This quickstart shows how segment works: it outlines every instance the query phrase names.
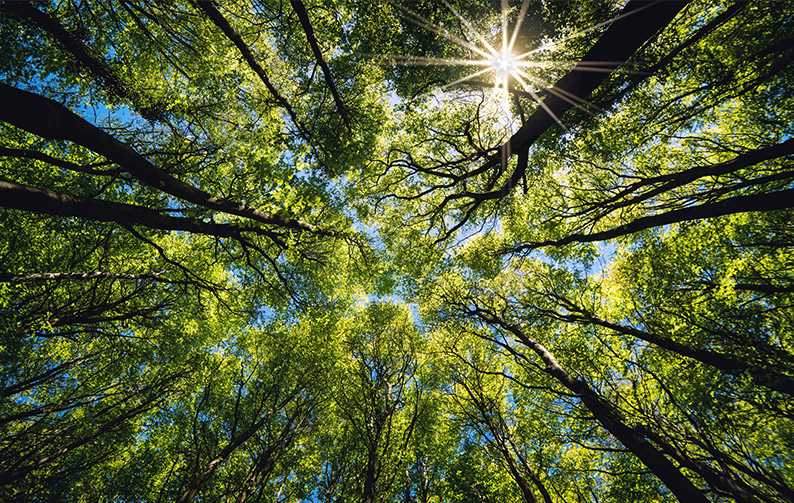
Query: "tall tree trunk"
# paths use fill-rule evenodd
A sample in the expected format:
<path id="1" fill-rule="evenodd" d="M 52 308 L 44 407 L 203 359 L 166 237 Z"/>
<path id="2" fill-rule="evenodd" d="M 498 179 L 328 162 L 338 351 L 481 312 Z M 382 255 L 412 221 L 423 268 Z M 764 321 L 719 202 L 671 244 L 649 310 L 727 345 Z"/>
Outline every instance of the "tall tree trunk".
<path id="1" fill-rule="evenodd" d="M 559 239 L 527 243 L 511 248 L 509 252 L 516 253 L 548 246 L 560 246 L 572 243 L 583 243 L 601 241 L 629 235 L 647 229 L 682 222 L 714 218 L 732 214 L 759 211 L 770 211 L 794 208 L 794 189 L 787 189 L 772 192 L 731 197 L 716 202 L 683 208 L 640 218 L 614 228 L 603 231 L 586 234 L 580 233 L 569 234 Z"/>
<path id="2" fill-rule="evenodd" d="M 598 86 L 610 77 L 611 72 L 597 72 L 587 71 L 593 65 L 607 61 L 616 63 L 615 69 L 630 58 L 641 46 L 665 27 L 687 5 L 688 1 L 629 0 L 619 15 L 577 65 L 550 88 L 555 92 L 545 91 L 543 99 L 544 107 L 539 107 L 511 137 L 505 147 L 508 154 L 516 154 L 524 152 L 544 133 L 557 124 L 557 118 L 573 107 L 576 101 L 587 99 Z M 488 200 L 506 196 L 525 176 L 527 164 L 520 162 L 507 181 L 498 189 L 487 195 Z"/>
<path id="3" fill-rule="evenodd" d="M 263 67 L 258 63 L 249 46 L 245 43 L 240 35 L 218 9 L 213 0 L 191 0 L 194 5 L 221 30 L 224 34 L 237 48 L 251 69 L 255 72 L 272 96 L 287 113 L 292 121 L 304 137 L 305 139 L 309 139 L 309 133 L 298 118 L 296 112 L 284 96 L 281 95 L 269 78 Z"/>
<path id="4" fill-rule="evenodd" d="M 638 430 L 626 424 L 617 410 L 582 380 L 573 378 L 556 360 L 553 354 L 541 344 L 527 336 L 520 328 L 482 310 L 478 309 L 475 314 L 487 323 L 496 325 L 509 332 L 538 356 L 545 365 L 544 371 L 567 389 L 580 397 L 584 406 L 593 414 L 598 422 L 636 456 L 652 473 L 658 477 L 681 502 L 690 503 L 709 503 L 701 490 L 682 474 L 678 468 Z"/>
<path id="5" fill-rule="evenodd" d="M 517 466 L 511 454 L 503 446 L 499 449 L 502 452 L 503 458 L 513 479 L 517 484 L 522 495 L 522 500 L 526 503 L 536 503 L 537 501 L 527 481 Z"/>
<path id="6" fill-rule="evenodd" d="M 370 446 L 368 449 L 367 465 L 365 475 L 364 485 L 362 495 L 362 503 L 375 503 L 377 492 L 377 463 L 378 461 L 377 448 Z"/>
<path id="7" fill-rule="evenodd" d="M 794 396 L 794 378 L 770 369 L 760 367 L 745 360 L 738 359 L 712 350 L 699 349 L 673 340 L 669 338 L 635 328 L 613 323 L 599 318 L 593 314 L 574 305 L 567 300 L 564 307 L 581 312 L 581 316 L 570 318 L 604 327 L 621 334 L 632 336 L 654 345 L 700 362 L 705 365 L 715 368 L 726 374 L 734 374 L 747 373 L 755 383 L 778 392 Z"/>
<path id="8" fill-rule="evenodd" d="M 219 237 L 241 239 L 243 231 L 267 235 L 272 234 L 262 229 L 239 227 L 231 224 L 219 223 L 208 223 L 188 218 L 167 216 L 146 207 L 101 200 L 80 198 L 47 190 L 29 187 L 0 179 L 0 207 L 53 215 L 77 217 L 96 221 L 117 223 L 124 226 L 144 226 L 152 229 L 172 231 L 182 231 Z"/>
<path id="9" fill-rule="evenodd" d="M 24 130 L 50 140 L 67 140 L 87 148 L 117 164 L 141 183 L 183 200 L 205 208 L 239 216 L 262 223 L 299 231 L 309 231 L 321 234 L 329 234 L 309 225 L 278 214 L 266 214 L 254 208 L 223 198 L 219 198 L 175 178 L 128 146 L 101 129 L 96 127 L 55 100 L 0 83 L 0 100 L 5 104 L 0 109 L 0 120 Z"/>
<path id="10" fill-rule="evenodd" d="M 334 80 L 329 67 L 323 56 L 310 21 L 306 7 L 301 0 L 289 0 L 298 17 L 316 60 L 322 71 L 327 85 L 331 92 L 338 112 L 345 122 L 349 127 L 349 116 L 340 94 Z"/>
<path id="11" fill-rule="evenodd" d="M 578 212 L 576 216 L 584 214 L 591 210 L 606 210 L 610 213 L 621 208 L 636 204 L 690 183 L 704 177 L 715 177 L 731 173 L 766 161 L 788 156 L 794 153 L 794 139 L 790 139 L 781 143 L 763 147 L 745 152 L 726 162 L 710 165 L 696 167 L 677 172 L 642 179 L 630 184 L 626 187 L 607 199 L 591 204 L 589 210 Z M 627 198 L 639 190 L 658 184 L 658 185 L 633 197 Z"/>
<path id="12" fill-rule="evenodd" d="M 76 36 L 64 28 L 56 19 L 25 1 L 17 0 L 0 4 L 0 12 L 5 12 L 21 19 L 30 25 L 45 32 L 86 69 L 92 75 L 99 79 L 100 83 L 113 95 L 130 103 L 139 114 L 150 121 L 164 121 L 164 114 L 156 107 L 140 107 L 139 97 L 135 95 L 107 65 L 106 62 L 94 55 L 91 50 Z"/>

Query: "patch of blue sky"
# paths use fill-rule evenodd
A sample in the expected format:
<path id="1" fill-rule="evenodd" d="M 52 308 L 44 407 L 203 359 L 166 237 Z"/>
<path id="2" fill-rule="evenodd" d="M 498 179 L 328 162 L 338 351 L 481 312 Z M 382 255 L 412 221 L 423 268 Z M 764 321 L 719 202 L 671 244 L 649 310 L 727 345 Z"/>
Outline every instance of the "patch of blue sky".
<path id="1" fill-rule="evenodd" d="M 454 237 L 452 244 L 447 247 L 447 251 L 450 252 L 476 239 L 494 232 L 498 234 L 502 232 L 503 228 L 501 220 L 498 216 L 491 218 L 487 218 L 478 223 L 468 223 L 460 228 Z"/>
<path id="2" fill-rule="evenodd" d="M 393 106 L 391 107 L 396 107 L 402 103 L 402 99 L 394 90 L 390 90 L 386 95 L 386 99 L 389 105 Z"/>
<path id="3" fill-rule="evenodd" d="M 382 252 L 386 252 L 386 246 L 381 234 L 377 226 L 369 225 L 362 222 L 361 220 L 354 216 L 353 219 L 353 229 L 358 232 L 364 235 L 372 247 L 376 250 Z"/>
<path id="4" fill-rule="evenodd" d="M 278 311 L 271 306 L 262 304 L 257 306 L 255 316 L 252 325 L 257 328 L 263 328 L 275 322 L 278 316 Z"/>
<path id="5" fill-rule="evenodd" d="M 599 275 L 604 276 L 617 257 L 618 246 L 615 242 L 609 241 L 606 241 L 597 243 L 598 255 L 591 266 L 588 267 L 588 276 L 592 277 Z"/>

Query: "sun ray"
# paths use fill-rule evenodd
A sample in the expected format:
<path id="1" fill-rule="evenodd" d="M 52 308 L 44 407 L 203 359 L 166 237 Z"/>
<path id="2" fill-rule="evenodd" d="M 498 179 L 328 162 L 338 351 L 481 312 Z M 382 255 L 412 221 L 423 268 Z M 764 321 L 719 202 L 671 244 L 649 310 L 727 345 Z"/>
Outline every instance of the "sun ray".
<path id="1" fill-rule="evenodd" d="M 491 71 L 492 70 L 488 67 L 473 73 L 469 74 L 454 81 L 447 83 L 437 89 L 444 90 L 448 88 L 467 81 L 478 76 Z"/>
<path id="2" fill-rule="evenodd" d="M 508 23 L 507 14 L 509 7 L 507 0 L 501 0 L 501 32 L 502 43 L 500 52 L 504 53 L 509 52 L 508 41 Z"/>
<path id="3" fill-rule="evenodd" d="M 568 129 L 541 95 L 554 96 L 591 115 L 596 111 L 603 112 L 598 106 L 564 89 L 559 88 L 542 77 L 549 73 L 555 73 L 559 70 L 589 72 L 612 72 L 624 62 L 614 61 L 574 61 L 530 58 L 534 54 L 544 52 L 560 42 L 582 36 L 620 19 L 640 11 L 643 7 L 619 14 L 605 21 L 574 32 L 554 42 L 547 42 L 536 48 L 518 55 L 513 52 L 529 7 L 529 0 L 522 0 L 512 31 L 510 27 L 511 10 L 507 0 L 500 0 L 499 25 L 500 33 L 482 34 L 446 0 L 440 0 L 444 6 L 460 23 L 461 36 L 451 33 L 449 29 L 432 23 L 407 7 L 392 0 L 386 0 L 396 7 L 397 14 L 415 24 L 431 31 L 472 53 L 472 57 L 447 58 L 412 56 L 393 56 L 388 59 L 398 64 L 421 66 L 447 66 L 472 67 L 476 70 L 438 88 L 442 91 L 488 74 L 492 75 L 493 81 L 492 90 L 495 109 L 505 120 L 500 119 L 496 125 L 511 130 L 515 122 L 514 112 L 510 103 L 510 92 L 529 97 L 563 129 Z M 485 37 L 499 36 L 501 40 L 494 44 Z M 489 86 L 486 79 L 478 79 L 482 86 Z"/>
<path id="4" fill-rule="evenodd" d="M 532 88 L 529 84 L 522 79 L 520 75 L 515 75 L 515 80 L 522 86 L 525 91 L 529 93 L 532 98 L 539 106 L 543 108 L 550 117 L 560 126 L 567 131 L 567 128 L 557 116 L 543 101 Z"/>
<path id="5" fill-rule="evenodd" d="M 392 61 L 398 64 L 418 66 L 489 66 L 488 62 L 483 60 L 479 60 L 459 58 L 440 58 L 416 56 L 395 55 L 393 56 L 387 56 L 385 59 Z"/>
<path id="6" fill-rule="evenodd" d="M 529 0 L 523 0 L 522 4 L 519 11 L 515 26 L 511 35 L 509 43 L 507 47 L 509 52 L 513 52 L 515 43 L 525 16 L 528 9 Z"/>
<path id="7" fill-rule="evenodd" d="M 403 17 L 408 20 L 419 26 L 429 30 L 465 49 L 468 49 L 480 55 L 484 58 L 488 58 L 492 56 L 481 49 L 474 44 L 451 34 L 448 30 L 433 23 L 427 20 L 420 15 L 408 8 L 391 0 L 386 0 L 392 5 L 403 12 Z"/>
<path id="8" fill-rule="evenodd" d="M 605 113 L 605 110 L 589 101 L 574 94 L 566 90 L 553 85 L 547 81 L 535 77 L 536 81 L 543 83 L 545 83 L 547 90 L 581 110 L 592 116 L 593 112 L 587 108 L 590 108 L 598 112 Z"/>
<path id="9" fill-rule="evenodd" d="M 633 15 L 647 8 L 653 4 L 653 2 L 648 2 L 648 3 L 634 10 L 614 16 L 612 18 L 596 24 L 584 29 L 575 31 L 554 42 L 552 45 L 556 45 L 563 42 L 585 35 L 602 27 L 620 19 Z M 545 44 L 536 48 L 516 56 L 517 59 L 523 59 L 546 48 Z"/>
<path id="10" fill-rule="evenodd" d="M 586 107 L 592 107 L 597 109 L 600 111 L 596 106 L 581 98 L 571 93 L 559 88 L 548 82 L 538 77 L 533 76 L 526 73 L 522 73 L 521 77 L 539 84 L 545 91 L 554 95 L 565 101 L 575 107 L 592 116 L 593 112 Z"/>
<path id="11" fill-rule="evenodd" d="M 470 31 L 491 54 L 491 55 L 482 54 L 486 57 L 490 57 L 492 55 L 497 53 L 497 50 L 475 29 L 473 25 L 454 9 L 446 0 L 442 0 L 442 2 L 451 13 L 458 18 L 463 26 Z"/>

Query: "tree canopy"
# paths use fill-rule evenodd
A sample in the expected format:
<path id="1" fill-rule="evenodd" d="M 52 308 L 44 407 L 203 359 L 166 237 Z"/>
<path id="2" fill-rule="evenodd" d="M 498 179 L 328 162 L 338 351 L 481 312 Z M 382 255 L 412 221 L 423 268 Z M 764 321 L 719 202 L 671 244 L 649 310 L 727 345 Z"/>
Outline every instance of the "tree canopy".
<path id="1" fill-rule="evenodd" d="M 405 0 L 0 0 L 0 500 L 27 502 L 555 502 L 785 502 L 794 500 L 794 8 L 783 0 L 451 0 L 424 3 Z"/>

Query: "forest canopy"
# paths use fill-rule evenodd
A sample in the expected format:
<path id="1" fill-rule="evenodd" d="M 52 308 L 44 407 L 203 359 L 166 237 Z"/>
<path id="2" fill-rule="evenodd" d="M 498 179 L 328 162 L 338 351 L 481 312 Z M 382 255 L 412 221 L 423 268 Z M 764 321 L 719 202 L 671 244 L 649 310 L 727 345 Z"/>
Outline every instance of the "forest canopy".
<path id="1" fill-rule="evenodd" d="M 26 502 L 596 502 L 794 502 L 794 37 L 794 5 L 788 0 L 156 0 L 0 0 L 0 500 Z"/>

